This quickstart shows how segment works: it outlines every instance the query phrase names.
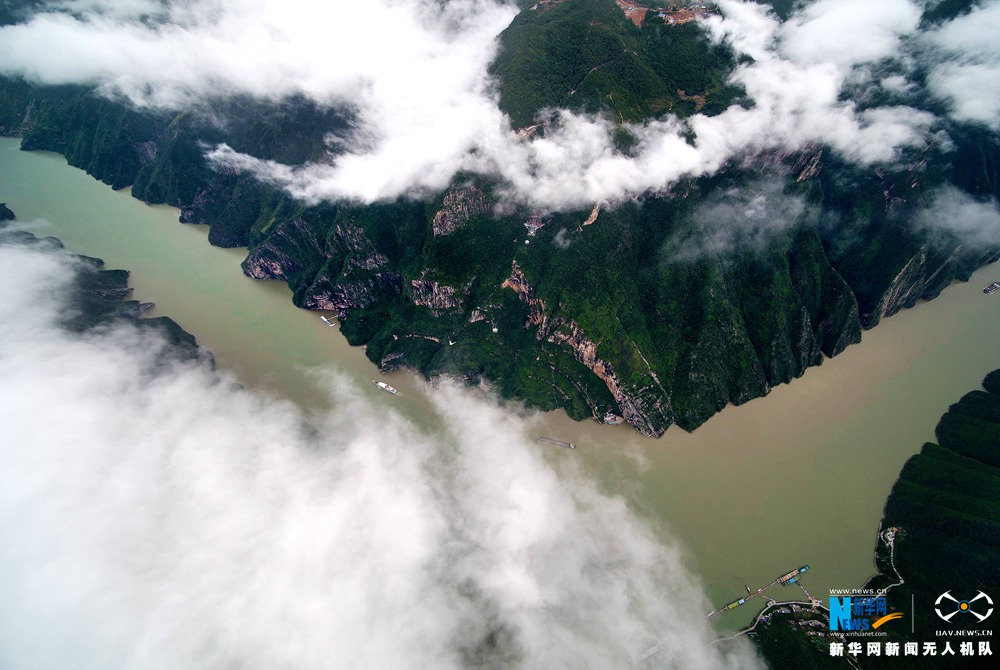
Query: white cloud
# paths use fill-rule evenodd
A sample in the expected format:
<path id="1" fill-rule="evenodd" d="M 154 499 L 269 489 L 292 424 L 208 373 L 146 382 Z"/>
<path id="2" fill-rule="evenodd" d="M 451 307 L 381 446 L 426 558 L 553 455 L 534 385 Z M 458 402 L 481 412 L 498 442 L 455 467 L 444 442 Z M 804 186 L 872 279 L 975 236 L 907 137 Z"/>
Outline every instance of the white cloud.
<path id="1" fill-rule="evenodd" d="M 795 26 L 783 26 L 756 3 L 722 2 L 727 19 L 707 23 L 716 40 L 728 39 L 739 51 L 751 55 L 756 62 L 739 68 L 733 79 L 743 85 L 755 103 L 752 109 L 733 107 L 717 117 L 695 116 L 689 122 L 697 137 L 693 146 L 683 138 L 688 127 L 674 119 L 650 122 L 630 128 L 637 140 L 628 157 L 613 150 L 612 125 L 608 120 L 562 111 L 543 137 L 518 142 L 505 122 L 483 105 L 480 130 L 472 146 L 476 151 L 461 158 L 462 169 L 500 175 L 511 185 L 506 195 L 541 209 L 581 208 L 598 201 L 615 201 L 665 187 L 683 177 L 712 173 L 733 157 L 776 148 L 794 150 L 818 143 L 830 145 L 849 159 L 865 163 L 892 161 L 902 147 L 925 144 L 934 116 L 908 107 L 880 108 L 859 112 L 853 103 L 839 99 L 853 61 L 845 63 L 816 62 L 813 57 L 796 60 L 784 55 L 777 45 L 784 42 L 801 43 L 803 39 Z M 356 161 L 392 173 L 380 152 L 341 159 L 333 165 L 314 165 L 296 168 L 240 157 L 225 148 L 212 155 L 222 163 L 236 163 L 284 186 L 306 200 L 352 197 L 377 198 L 384 181 L 368 180 L 369 189 L 346 189 L 343 183 Z M 881 45 L 868 51 L 873 57 L 884 57 L 898 41 L 898 35 L 874 20 L 871 39 Z M 826 6 L 826 13 L 807 24 L 811 29 L 836 8 Z M 892 24 L 904 32 L 913 22 L 907 18 Z M 444 180 L 453 166 L 447 162 L 436 176 Z M 423 188 L 441 183 L 436 179 L 415 184 Z M 404 189 L 381 191 L 381 195 L 396 195 Z M 907 15 L 913 14 L 910 3 L 904 3 Z M 824 29 L 836 32 L 838 21 Z"/>
<path id="2" fill-rule="evenodd" d="M 568 249 L 572 244 L 572 240 L 568 236 L 568 229 L 564 228 L 560 228 L 554 237 L 552 241 L 555 246 L 561 249 Z"/>
<path id="3" fill-rule="evenodd" d="M 944 186 L 933 193 L 931 205 L 919 213 L 915 222 L 917 226 L 934 234 L 947 236 L 949 245 L 955 237 L 964 246 L 973 251 L 991 249 L 995 248 L 1000 241 L 1000 207 L 995 199 L 984 201 L 976 200 L 966 193 L 951 186 Z"/>
<path id="4" fill-rule="evenodd" d="M 128 327 L 83 337 L 67 335 L 55 327 L 67 272 L 65 256 L 0 246 L 0 407 L 0 655 L 6 668 L 53 668 L 456 668 L 476 665 L 534 668 L 619 668 L 661 637 L 666 641 L 648 667 L 713 668 L 760 667 L 747 645 L 728 658 L 712 645 L 701 616 L 708 606 L 675 548 L 665 546 L 617 500 L 603 495 L 567 463 L 553 466 L 524 436 L 527 420 L 453 388 L 436 389 L 433 399 L 444 428 L 430 435 L 387 408 L 392 399 L 368 397 L 344 379 L 328 379 L 337 410 L 308 420 L 293 406 L 257 393 L 233 389 L 226 378 L 196 365 L 155 368 L 156 342 Z"/>
<path id="5" fill-rule="evenodd" d="M 41 14 L 28 24 L 0 29 L 0 71 L 22 73 L 46 82 L 88 81 L 148 105 L 186 105 L 205 97 L 239 91 L 272 99 L 298 92 L 326 105 L 349 105 L 359 113 L 354 135 L 344 141 L 345 152 L 326 165 L 282 166 L 220 148 L 211 155 L 217 161 L 236 163 L 310 201 L 347 198 L 368 201 L 441 189 L 459 169 L 501 175 L 509 184 L 508 196 L 539 209 L 585 208 L 598 201 L 613 202 L 668 185 L 683 177 L 712 173 L 732 157 L 767 149 L 795 150 L 814 143 L 826 143 L 850 159 L 864 163 L 892 161 L 903 147 L 925 144 L 933 116 L 903 106 L 861 112 L 841 95 L 847 82 L 862 75 L 864 62 L 889 57 L 915 28 L 920 12 L 911 0 L 893 0 L 883 3 L 818 1 L 782 24 L 757 3 L 722 0 L 725 19 L 713 18 L 705 24 L 712 35 L 755 59 L 733 75 L 754 101 L 753 109 L 733 108 L 716 117 L 695 116 L 688 121 L 698 136 L 693 147 L 683 138 L 689 126 L 669 118 L 632 127 L 637 142 L 628 157 L 616 152 L 607 120 L 563 112 L 543 136 L 520 142 L 497 106 L 486 71 L 496 49 L 495 36 L 511 21 L 515 9 L 494 0 L 465 0 L 441 4 L 430 0 L 373 0 L 369 3 L 332 3 L 320 6 L 306 0 L 215 0 L 209 3 L 168 2 L 163 22 L 129 20 L 119 13 Z"/>
<path id="6" fill-rule="evenodd" d="M 933 93 L 951 103 L 953 116 L 958 120 L 980 122 L 995 130 L 1000 130 L 1000 39 L 1000 3 L 995 0 L 974 8 L 971 12 L 945 24 L 927 36 L 927 41 L 936 49 L 927 85 Z"/>
<path id="7" fill-rule="evenodd" d="M 808 208 L 802 196 L 783 193 L 783 183 L 776 178 L 730 188 L 714 194 L 704 201 L 692 215 L 693 227 L 684 235 L 671 237 L 663 249 L 663 260 L 670 263 L 686 263 L 706 257 L 724 257 L 735 252 L 764 253 L 772 244 L 774 236 L 797 225 Z"/>
<path id="8" fill-rule="evenodd" d="M 316 179 L 326 182 L 316 190 L 367 200 L 413 189 L 443 187 L 455 172 L 488 118 L 500 119 L 483 76 L 495 50 L 494 38 L 514 17 L 514 9 L 488 0 L 461 0 L 457 2 L 371 0 L 364 3 L 317 3 L 306 0 L 218 0 L 203 3 L 169 2 L 163 22 L 140 21 L 138 12 L 129 19 L 123 13 L 85 12 L 76 16 L 57 13 L 39 14 L 30 23 L 0 29 L 0 71 L 21 74 L 45 83 L 87 82 L 146 106 L 181 108 L 235 92 L 273 99 L 299 93 L 325 105 L 357 107 L 362 113 L 356 139 L 362 139 L 363 151 L 344 156 L 335 170 L 318 165 Z"/>
<path id="9" fill-rule="evenodd" d="M 881 79 L 880 86 L 885 90 L 893 94 L 904 95 L 913 92 L 914 88 L 914 84 L 905 77 L 901 75 L 890 75 Z"/>
<path id="10" fill-rule="evenodd" d="M 875 61 L 895 55 L 900 48 L 900 38 L 912 33 L 917 29 L 923 10 L 914 0 L 881 0 L 875 3 L 868 0 L 816 0 L 791 17 L 780 30 L 781 50 L 797 63 L 833 63 L 840 67 L 850 67 L 856 64 Z"/>

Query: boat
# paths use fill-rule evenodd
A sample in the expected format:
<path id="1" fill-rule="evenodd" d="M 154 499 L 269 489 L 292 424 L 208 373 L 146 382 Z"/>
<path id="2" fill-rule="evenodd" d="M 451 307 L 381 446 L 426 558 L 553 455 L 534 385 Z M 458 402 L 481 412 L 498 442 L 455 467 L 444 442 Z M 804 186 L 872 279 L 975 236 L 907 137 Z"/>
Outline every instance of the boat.
<path id="1" fill-rule="evenodd" d="M 538 436 L 538 440 L 544 442 L 555 445 L 560 446 L 571 449 L 576 449 L 576 445 L 572 443 L 554 439 L 542 436 Z"/>
<path id="2" fill-rule="evenodd" d="M 399 391 L 395 388 L 387 383 L 377 380 L 372 380 L 372 383 L 380 389 L 394 395 L 398 395 Z"/>
<path id="3" fill-rule="evenodd" d="M 996 281 L 986 286 L 983 290 L 984 294 L 991 294 L 999 290 L 1000 290 L 1000 282 Z"/>
<path id="4" fill-rule="evenodd" d="M 321 321 L 327 325 L 327 326 L 332 327 L 336 326 L 336 323 L 327 317 L 325 316 L 320 316 Z"/>
<path id="5" fill-rule="evenodd" d="M 624 421 L 622 417 L 615 415 L 613 411 L 610 411 L 605 414 L 603 418 L 603 422 L 607 425 L 618 425 Z"/>

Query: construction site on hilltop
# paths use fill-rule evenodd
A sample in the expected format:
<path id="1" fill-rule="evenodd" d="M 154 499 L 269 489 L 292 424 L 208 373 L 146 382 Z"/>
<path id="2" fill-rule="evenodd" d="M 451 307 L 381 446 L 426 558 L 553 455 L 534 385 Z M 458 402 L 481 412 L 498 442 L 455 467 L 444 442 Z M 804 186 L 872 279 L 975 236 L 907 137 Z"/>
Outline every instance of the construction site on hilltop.
<path id="1" fill-rule="evenodd" d="M 679 25 L 707 18 L 712 15 L 720 14 L 718 7 L 713 3 L 678 0 L 667 4 L 644 4 L 622 0 L 615 0 L 616 4 L 636 27 L 641 29 L 649 16 L 654 16 L 662 20 L 666 25 Z M 541 0 L 532 6 L 531 10 L 544 12 L 559 4 L 565 0 Z"/>

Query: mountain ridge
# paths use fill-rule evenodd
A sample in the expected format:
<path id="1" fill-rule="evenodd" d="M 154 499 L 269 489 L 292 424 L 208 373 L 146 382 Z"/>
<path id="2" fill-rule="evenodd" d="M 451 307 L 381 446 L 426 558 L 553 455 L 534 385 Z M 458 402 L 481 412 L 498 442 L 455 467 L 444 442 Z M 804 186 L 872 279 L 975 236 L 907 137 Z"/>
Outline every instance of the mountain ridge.
<path id="1" fill-rule="evenodd" d="M 248 248 L 243 270 L 249 277 L 286 281 L 298 307 L 338 311 L 343 334 L 386 372 L 403 367 L 490 384 L 502 395 L 545 410 L 563 408 L 575 419 L 621 414 L 644 435 L 659 436 L 673 423 L 691 431 L 726 405 L 758 398 L 857 341 L 867 328 L 1000 258 L 1000 241 L 976 247 L 920 218 L 945 188 L 977 203 L 1000 197 L 998 136 L 981 126 L 941 121 L 951 144 L 908 148 L 893 163 L 859 167 L 821 144 L 734 158 L 710 176 L 682 178 L 670 187 L 621 202 L 547 213 L 504 198 L 503 184 L 491 176 L 460 172 L 444 190 L 420 199 L 402 197 L 365 204 L 351 201 L 307 203 L 237 167 L 209 164 L 205 148 L 225 144 L 239 152 L 289 165 L 329 160 L 338 149 L 327 137 L 351 126 L 350 114 L 297 97 L 279 102 L 239 98 L 206 101 L 194 110 L 141 110 L 82 86 L 45 87 L 10 78 L 0 80 L 0 134 L 22 136 L 24 149 L 53 150 L 114 188 L 131 187 L 135 198 L 177 206 L 183 222 L 207 224 L 212 245 Z M 599 17 L 637 48 L 657 30 L 676 35 L 698 30 L 693 24 L 636 28 L 610 0 L 568 0 L 547 12 L 545 24 L 528 7 L 500 38 L 508 50 L 522 28 L 580 41 L 592 17 Z M 500 101 L 527 122 L 566 94 L 557 86 L 554 94 L 522 105 Z M 610 113 L 599 85 L 582 97 L 581 112 Z M 637 89 L 637 117 L 659 114 Z M 573 64 L 577 76 L 589 73 L 600 51 Z M 722 81 L 732 62 L 708 71 L 706 81 Z M 498 72 L 511 64 L 501 49 L 494 66 Z M 572 68 L 562 68 L 564 82 L 575 83 Z M 628 127 L 619 126 L 623 146 L 628 144 Z M 603 78 L 610 87 L 627 81 Z"/>

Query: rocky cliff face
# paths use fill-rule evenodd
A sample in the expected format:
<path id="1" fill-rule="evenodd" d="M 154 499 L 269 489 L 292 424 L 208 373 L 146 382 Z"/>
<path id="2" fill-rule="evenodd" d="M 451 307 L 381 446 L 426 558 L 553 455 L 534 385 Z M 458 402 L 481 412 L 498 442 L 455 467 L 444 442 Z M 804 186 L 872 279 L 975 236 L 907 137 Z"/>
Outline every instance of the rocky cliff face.
<path id="1" fill-rule="evenodd" d="M 617 370 L 615 364 L 600 353 L 601 346 L 574 320 L 547 305 L 536 293 L 516 260 L 501 287 L 513 291 L 528 308 L 524 327 L 533 330 L 536 338 L 567 348 L 576 360 L 605 384 L 619 412 L 628 423 L 646 436 L 659 436 L 673 423 L 694 428 L 728 403 L 740 404 L 768 392 L 772 384 L 786 381 L 801 374 L 808 366 L 817 364 L 820 353 L 819 341 L 806 307 L 796 308 L 794 315 L 800 321 L 791 332 L 795 342 L 781 333 L 766 343 L 767 352 L 759 355 L 747 331 L 747 323 L 720 289 L 708 289 L 719 318 L 706 320 L 700 329 L 687 335 L 687 355 L 674 360 L 672 368 L 663 366 L 667 362 L 661 358 L 652 363 L 634 340 L 615 341 L 618 351 L 624 346 L 631 364 L 625 374 Z M 842 318 L 847 332 L 839 332 L 838 339 L 851 339 L 853 330 L 858 329 L 856 304 L 853 319 Z M 600 416 L 605 408 L 590 404 L 593 415 Z M 682 393 L 683 399 L 675 408 L 674 394 Z"/>
<path id="2" fill-rule="evenodd" d="M 377 249 L 363 228 L 350 218 L 336 222 L 334 229 L 335 241 L 345 256 L 349 265 L 361 271 L 371 272 L 379 269 L 388 264 L 389 259 Z"/>
<path id="3" fill-rule="evenodd" d="M 949 275 L 954 275 L 954 269 L 960 249 L 956 249 L 938 267 L 929 267 L 927 246 L 923 246 L 916 255 L 911 258 L 895 277 L 883 295 L 875 311 L 875 321 L 894 314 L 904 307 L 911 307 L 928 291 L 938 287 L 937 280 Z"/>
<path id="4" fill-rule="evenodd" d="M 487 214 L 492 208 L 491 204 L 484 193 L 478 187 L 466 185 L 452 189 L 445 194 L 441 207 L 435 214 L 433 220 L 433 232 L 435 236 L 447 235 L 464 226 L 472 216 Z"/>
<path id="5" fill-rule="evenodd" d="M 538 330 L 537 339 L 542 339 L 552 328 L 548 322 L 548 316 L 545 303 L 534 296 L 534 292 L 517 262 L 513 261 L 510 276 L 501 284 L 501 288 L 512 289 L 523 302 L 528 305 L 529 309 L 525 327 L 535 326 Z M 561 325 L 561 320 L 554 325 Z"/>
<path id="6" fill-rule="evenodd" d="M 253 246 L 243 264 L 244 274 L 257 279 L 279 279 L 287 282 L 293 288 L 293 297 L 298 305 L 305 308 L 341 311 L 366 308 L 402 291 L 402 278 L 398 273 L 387 268 L 389 258 L 377 250 L 364 228 L 348 216 L 338 218 L 332 229 L 325 216 L 316 216 L 312 213 L 289 220 L 272 217 L 258 243 Z"/>
<path id="7" fill-rule="evenodd" d="M 661 435 L 674 419 L 670 412 L 668 395 L 652 369 L 648 370 L 650 383 L 643 387 L 625 386 L 619 378 L 612 365 L 598 356 L 596 343 L 587 337 L 575 322 L 571 321 L 547 336 L 548 341 L 564 345 L 571 349 L 575 358 L 605 383 L 612 395 L 624 420 L 645 436 L 653 437 Z"/>
<path id="8" fill-rule="evenodd" d="M 419 278 L 410 280 L 407 293 L 413 303 L 418 306 L 425 307 L 435 316 L 441 316 L 446 313 L 460 313 L 464 311 L 464 305 L 472 284 L 471 280 L 463 286 L 456 287 L 440 283 L 427 277 L 428 271 L 424 270 Z"/>
<path id="9" fill-rule="evenodd" d="M 973 254 L 971 264 L 968 258 L 963 259 L 964 249 L 959 245 L 953 247 L 950 253 L 933 253 L 928 245 L 924 244 L 919 250 L 896 275 L 885 291 L 870 319 L 873 326 L 884 317 L 889 317 L 904 308 L 911 308 L 921 299 L 928 300 L 934 298 L 957 277 L 967 280 L 969 275 L 968 266 L 977 267 L 1000 260 L 1000 253 L 988 251 Z"/>
<path id="10" fill-rule="evenodd" d="M 306 261 L 302 259 L 328 257 L 325 247 L 325 243 L 304 220 L 299 218 L 279 223 L 265 240 L 250 251 L 242 266 L 245 275 L 255 279 L 276 279 L 286 281 L 301 274 L 306 268 Z"/>
<path id="11" fill-rule="evenodd" d="M 317 157 L 324 149 L 322 135 L 333 121 L 317 110 L 246 109 L 243 103 L 233 124 L 214 124 L 187 113 L 155 115 L 127 108 L 77 87 L 40 88 L 9 80 L 0 82 L 0 130 L 25 134 L 24 147 L 60 151 L 73 163 L 115 187 L 132 184 L 134 196 L 182 207 L 182 221 L 209 224 L 212 244 L 249 247 L 243 270 L 249 277 L 287 281 L 297 306 L 343 312 L 342 332 L 377 364 L 491 382 L 498 392 L 545 409 L 561 407 L 578 419 L 615 410 L 645 435 L 660 435 L 672 422 L 691 430 L 724 406 L 763 395 L 860 339 L 861 329 L 938 292 L 951 281 L 1000 256 L 1000 247 L 973 251 L 935 244 L 906 224 L 925 193 L 948 177 L 977 197 L 995 196 L 998 189 L 992 139 L 979 132 L 953 133 L 957 147 L 948 157 L 919 155 L 879 171 L 849 167 L 818 146 L 796 154 L 775 152 L 636 202 L 603 208 L 591 225 L 579 226 L 591 210 L 552 214 L 527 246 L 523 223 L 531 211 L 497 212 L 489 185 L 464 178 L 433 200 L 310 206 L 234 170 L 213 171 L 204 160 L 203 145 L 223 142 L 265 158 L 295 162 Z M 809 203 L 809 214 L 793 226 L 775 225 L 765 247 L 708 254 L 682 263 L 665 253 L 672 240 L 692 233 L 693 212 L 715 193 L 761 178 L 761 173 L 780 179 L 784 190 Z"/>
<path id="12" fill-rule="evenodd" d="M 343 280 L 334 282 L 324 277 L 319 279 L 308 288 L 301 306 L 308 309 L 320 309 L 342 311 L 367 308 L 382 300 L 388 295 L 399 294 L 402 283 L 399 274 L 391 273 L 377 273 L 369 278 L 357 280 Z"/>

